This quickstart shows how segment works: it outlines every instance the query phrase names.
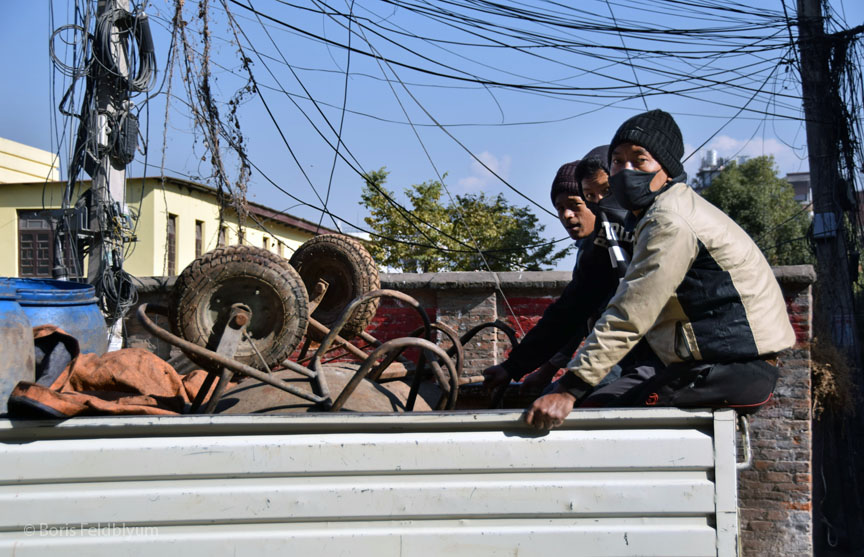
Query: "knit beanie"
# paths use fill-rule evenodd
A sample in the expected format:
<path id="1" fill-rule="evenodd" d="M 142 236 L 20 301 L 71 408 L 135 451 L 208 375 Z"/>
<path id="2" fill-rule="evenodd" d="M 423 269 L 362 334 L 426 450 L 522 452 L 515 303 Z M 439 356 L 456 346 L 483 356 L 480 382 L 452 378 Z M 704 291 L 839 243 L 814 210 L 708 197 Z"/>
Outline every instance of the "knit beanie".
<path id="1" fill-rule="evenodd" d="M 671 115 L 664 111 L 656 109 L 632 117 L 624 122 L 617 130 L 609 146 L 609 155 L 607 160 L 611 160 L 612 151 L 620 144 L 629 142 L 638 145 L 647 149 L 655 160 L 659 162 L 670 178 L 675 178 L 685 172 L 681 162 L 684 152 L 683 138 L 680 129 Z"/>
<path id="2" fill-rule="evenodd" d="M 551 199 L 553 206 L 558 195 L 562 193 L 569 195 L 580 195 L 578 184 L 575 178 L 576 169 L 580 161 L 576 160 L 565 164 L 560 167 L 552 183 L 551 190 Z"/>

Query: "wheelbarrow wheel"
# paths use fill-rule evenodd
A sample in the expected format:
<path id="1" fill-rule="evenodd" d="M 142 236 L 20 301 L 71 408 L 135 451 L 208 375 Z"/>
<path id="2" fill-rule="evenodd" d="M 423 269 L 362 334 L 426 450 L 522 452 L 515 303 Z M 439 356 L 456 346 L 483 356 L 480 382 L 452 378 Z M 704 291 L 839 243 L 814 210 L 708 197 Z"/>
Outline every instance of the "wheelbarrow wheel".
<path id="1" fill-rule="evenodd" d="M 310 295 L 320 279 L 327 282 L 328 288 L 321 302 L 311 316 L 329 329 L 334 325 L 344 308 L 354 299 L 380 288 L 380 282 L 376 263 L 359 241 L 343 235 L 329 234 L 315 237 L 301 245 L 291 257 L 290 263 L 298 272 Z M 377 310 L 379 299 L 373 298 L 358 307 L 351 318 L 339 333 L 342 338 L 351 339 L 366 329 L 372 321 Z M 308 334 L 314 341 L 321 341 L 325 336 L 310 327 Z"/>
<path id="2" fill-rule="evenodd" d="M 235 360 L 258 369 L 264 369 L 262 358 L 268 367 L 284 361 L 295 349 L 305 333 L 308 322 L 308 299 L 303 282 L 287 260 L 264 249 L 243 245 L 218 248 L 197 258 L 178 277 L 173 291 L 169 320 L 175 334 L 191 342 L 215 351 L 230 314 L 232 304 L 243 303 L 251 309 L 252 319 L 246 329 L 248 336 L 245 342 L 241 342 L 234 356 Z M 196 363 L 205 366 L 209 363 L 198 356 L 187 354 Z"/>

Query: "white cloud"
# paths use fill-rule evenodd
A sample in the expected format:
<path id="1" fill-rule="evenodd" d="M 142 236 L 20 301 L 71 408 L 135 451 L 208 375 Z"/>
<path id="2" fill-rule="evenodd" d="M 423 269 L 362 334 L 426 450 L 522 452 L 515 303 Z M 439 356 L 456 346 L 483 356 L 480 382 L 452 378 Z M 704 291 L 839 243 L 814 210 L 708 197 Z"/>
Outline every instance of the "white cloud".
<path id="1" fill-rule="evenodd" d="M 685 163 L 685 168 L 690 178 L 696 175 L 702 159 L 706 155 L 708 150 L 716 150 L 718 157 L 725 158 L 746 156 L 750 158 L 765 155 L 773 155 L 781 176 L 791 172 L 806 171 L 808 167 L 806 158 L 802 161 L 800 157 L 806 157 L 806 152 L 796 151 L 773 137 L 764 139 L 755 136 L 752 140 L 734 138 L 726 135 L 721 135 L 716 137 Z M 689 154 L 696 147 L 685 143 L 685 153 Z"/>
<path id="2" fill-rule="evenodd" d="M 494 175 L 476 160 L 471 158 L 471 175 L 466 177 L 460 178 L 457 183 L 465 190 L 470 191 L 477 191 L 482 190 L 498 180 Z M 496 156 L 486 150 L 477 156 L 484 164 L 496 174 L 506 180 L 509 176 L 511 157 L 508 155 Z"/>

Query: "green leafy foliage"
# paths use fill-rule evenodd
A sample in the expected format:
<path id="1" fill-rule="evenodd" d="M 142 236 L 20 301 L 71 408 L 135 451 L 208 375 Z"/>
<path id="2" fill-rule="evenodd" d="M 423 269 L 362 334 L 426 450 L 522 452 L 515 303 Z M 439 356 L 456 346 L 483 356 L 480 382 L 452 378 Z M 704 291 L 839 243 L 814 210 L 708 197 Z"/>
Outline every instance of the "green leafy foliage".
<path id="1" fill-rule="evenodd" d="M 754 240 L 772 265 L 788 265 L 812 263 L 813 257 L 807 237 L 810 220 L 810 209 L 799 204 L 794 198 L 794 190 L 787 181 L 777 176 L 773 156 L 759 156 L 740 164 L 732 162 L 714 178 L 703 194 L 705 198 L 725 212 L 743 228 Z"/>
<path id="2" fill-rule="evenodd" d="M 403 191 L 409 203 L 401 203 L 410 213 L 396 207 L 386 198 L 395 199 L 393 193 L 384 188 L 388 173 L 383 169 L 367 173 L 361 198 L 370 215 L 364 219 L 377 236 L 373 236 L 369 251 L 379 263 L 405 272 L 541 270 L 565 255 L 573 246 L 557 251 L 539 235 L 544 229 L 530 209 L 509 205 L 502 195 L 488 196 L 482 193 L 457 196 L 449 203 L 442 203 L 443 186 L 438 180 L 412 185 Z M 476 250 L 479 245 L 482 255 Z"/>

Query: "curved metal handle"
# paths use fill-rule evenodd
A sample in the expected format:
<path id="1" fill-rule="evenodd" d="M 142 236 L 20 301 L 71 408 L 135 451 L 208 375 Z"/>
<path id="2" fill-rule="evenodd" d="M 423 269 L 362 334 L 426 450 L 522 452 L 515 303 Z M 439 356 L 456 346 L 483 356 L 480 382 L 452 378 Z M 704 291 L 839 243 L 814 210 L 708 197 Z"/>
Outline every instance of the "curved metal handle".
<path id="1" fill-rule="evenodd" d="M 398 338 L 385 342 L 374 350 L 353 376 L 331 406 L 330 411 L 339 411 L 344 405 L 362 380 L 369 374 L 377 359 L 394 350 L 403 350 L 408 347 L 415 347 L 430 351 L 441 359 L 447 368 L 450 376 L 450 389 L 447 400 L 446 409 L 451 409 L 455 408 L 458 392 L 459 383 L 455 365 L 452 360 L 443 349 L 426 339 L 418 338 Z"/>
<path id="2" fill-rule="evenodd" d="M 460 339 L 461 344 L 464 346 L 469 342 L 481 331 L 486 328 L 496 328 L 502 331 L 507 335 L 508 339 L 511 343 L 511 346 L 515 348 L 520 343 L 513 328 L 498 319 L 496 321 L 480 324 L 474 327 L 464 334 Z"/>
<path id="3" fill-rule="evenodd" d="M 451 346 L 446 352 L 451 359 L 454 354 L 456 358 L 455 362 L 457 378 L 461 380 L 463 374 L 464 352 L 464 348 L 455 330 L 441 323 L 435 322 L 432 327 L 440 331 L 446 335 L 451 342 Z M 409 393 L 408 400 L 412 409 L 417 396 L 419 395 L 420 379 L 419 374 L 412 383 Z M 428 358 L 433 371 L 442 387 L 445 388 L 445 382 L 442 371 L 438 362 L 433 358 Z M 440 410 L 447 409 L 445 403 L 453 387 L 451 385 L 442 395 L 435 409 Z M 423 370 L 418 369 L 418 374 Z"/>
<path id="4" fill-rule="evenodd" d="M 451 347 L 447 349 L 447 354 L 452 358 L 456 356 L 455 362 L 457 373 L 460 378 L 463 376 L 464 348 L 455 330 L 445 324 L 438 322 L 431 322 L 431 328 L 440 331 L 446 335 L 451 342 Z M 383 370 L 383 365 L 381 370 L 377 370 L 370 375 L 370 379 L 377 380 Z M 424 329 L 421 327 L 411 332 L 408 336 L 414 337 Z M 391 363 L 395 356 L 387 359 Z"/>
<path id="5" fill-rule="evenodd" d="M 426 332 L 425 337 L 428 341 L 430 336 L 431 326 L 430 319 L 417 300 L 406 294 L 394 290 L 380 289 L 368 293 L 355 299 L 346 306 L 334 325 L 322 341 L 312 360 L 310 366 L 316 372 L 320 373 L 322 367 L 321 360 L 324 354 L 329 350 L 339 333 L 359 306 L 369 300 L 380 297 L 391 297 L 401 300 L 417 310 L 423 321 Z"/>

